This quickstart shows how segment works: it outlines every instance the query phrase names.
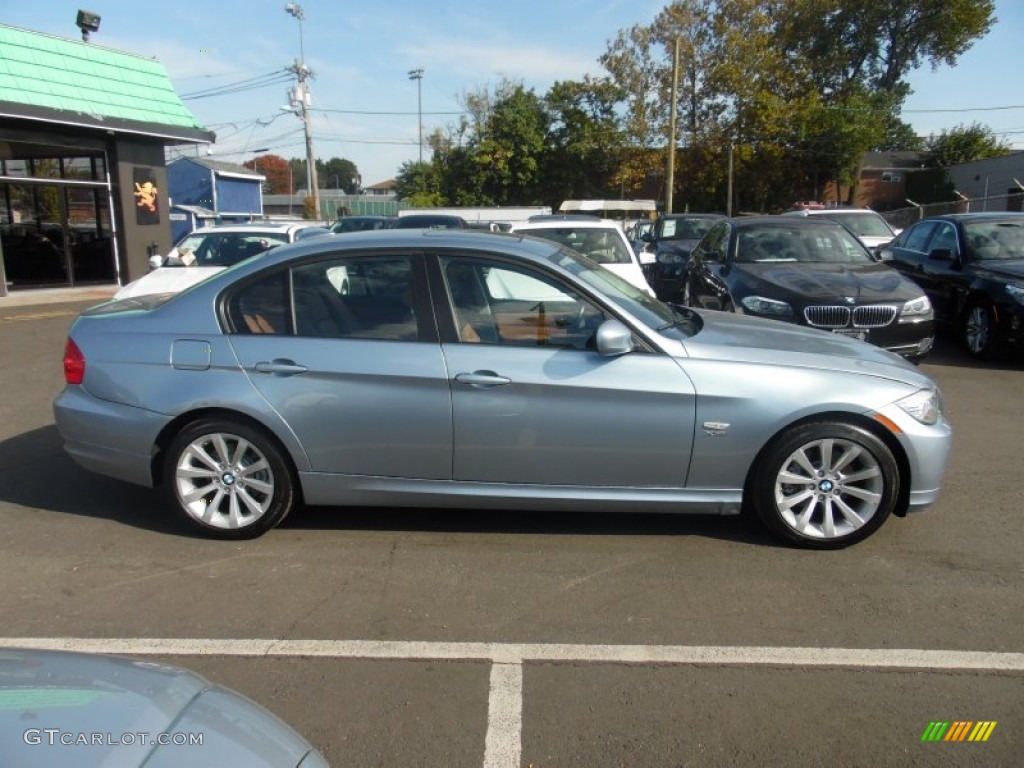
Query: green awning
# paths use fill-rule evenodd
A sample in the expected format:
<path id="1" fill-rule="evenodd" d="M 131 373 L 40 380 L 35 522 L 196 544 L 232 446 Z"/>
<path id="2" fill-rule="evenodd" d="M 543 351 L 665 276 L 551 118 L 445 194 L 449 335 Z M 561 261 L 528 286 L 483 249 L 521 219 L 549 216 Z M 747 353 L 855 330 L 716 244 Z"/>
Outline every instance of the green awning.
<path id="1" fill-rule="evenodd" d="M 155 136 L 172 140 L 207 142 L 214 140 L 214 134 L 203 127 L 182 102 L 162 65 L 154 59 L 0 24 L 0 115 Z"/>

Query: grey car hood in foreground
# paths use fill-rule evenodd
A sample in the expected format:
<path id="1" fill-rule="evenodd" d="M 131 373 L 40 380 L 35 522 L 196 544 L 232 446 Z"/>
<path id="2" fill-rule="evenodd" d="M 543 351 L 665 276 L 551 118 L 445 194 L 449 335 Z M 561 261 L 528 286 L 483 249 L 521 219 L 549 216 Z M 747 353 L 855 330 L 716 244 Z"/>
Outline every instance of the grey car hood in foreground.
<path id="1" fill-rule="evenodd" d="M 789 364 L 793 366 L 847 372 L 880 377 L 900 382 L 913 387 L 930 388 L 935 385 L 925 374 L 899 356 L 871 344 L 828 332 L 787 323 L 710 310 L 698 312 L 705 323 L 698 333 L 683 342 L 688 357 L 693 358 L 776 365 Z"/>
<path id="2" fill-rule="evenodd" d="M 327 764 L 313 748 L 289 726 L 252 701 L 180 667 L 125 658 L 68 652 L 15 649 L 0 652 L 0 767 L 17 768 L 21 766 L 131 768 L 223 768 L 230 765 L 251 768 L 324 768 Z M 202 745 L 188 744 L 195 735 L 201 735 Z"/>

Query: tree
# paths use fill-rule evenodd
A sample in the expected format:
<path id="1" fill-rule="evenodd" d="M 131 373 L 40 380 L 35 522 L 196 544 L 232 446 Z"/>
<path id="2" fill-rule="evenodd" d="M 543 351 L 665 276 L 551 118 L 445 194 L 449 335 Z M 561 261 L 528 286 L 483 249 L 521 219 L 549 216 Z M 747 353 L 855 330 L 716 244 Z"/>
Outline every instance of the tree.
<path id="1" fill-rule="evenodd" d="M 396 177 L 397 196 L 414 207 L 444 207 L 445 201 L 441 188 L 440 169 L 432 163 L 408 161 L 402 164 Z"/>
<path id="2" fill-rule="evenodd" d="M 927 164 L 934 168 L 944 168 L 961 163 L 1008 154 L 1011 150 L 1011 146 L 997 138 L 989 127 L 976 123 L 969 126 L 959 125 L 952 129 L 943 131 L 937 135 L 930 135 L 926 142 L 926 150 L 929 154 Z"/>
<path id="3" fill-rule="evenodd" d="M 623 90 L 606 79 L 596 79 L 588 76 L 581 82 L 556 82 L 542 100 L 547 113 L 548 131 L 545 158 L 539 170 L 539 185 L 543 201 L 556 209 L 564 199 L 608 196 L 614 187 L 612 178 L 617 169 L 621 138 L 615 107 L 625 96 Z"/>
<path id="4" fill-rule="evenodd" d="M 280 156 L 272 154 L 266 154 L 244 162 L 244 166 L 266 177 L 263 188 L 264 194 L 291 194 L 293 190 L 289 186 L 291 178 L 289 171 L 289 162 Z"/>
<path id="5" fill-rule="evenodd" d="M 335 157 L 325 161 L 317 160 L 317 167 L 321 188 L 339 189 L 346 194 L 358 194 L 361 181 L 357 166 L 350 160 Z"/>

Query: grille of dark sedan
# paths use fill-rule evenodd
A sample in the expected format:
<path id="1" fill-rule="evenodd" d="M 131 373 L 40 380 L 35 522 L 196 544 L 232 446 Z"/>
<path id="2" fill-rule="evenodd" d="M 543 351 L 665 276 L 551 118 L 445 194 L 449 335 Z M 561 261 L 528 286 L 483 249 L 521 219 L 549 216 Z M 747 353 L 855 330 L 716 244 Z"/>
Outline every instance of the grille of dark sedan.
<path id="1" fill-rule="evenodd" d="M 884 305 L 876 305 L 872 306 L 860 306 L 853 309 L 853 323 L 855 327 L 864 328 L 872 328 L 883 327 L 893 322 L 896 317 L 897 311 L 896 307 Z"/>
<path id="2" fill-rule="evenodd" d="M 850 326 L 852 318 L 852 327 L 863 328 L 872 328 L 883 327 L 893 322 L 896 318 L 897 310 L 895 306 L 881 305 L 860 306 L 853 308 L 839 305 L 807 306 L 804 311 L 805 318 L 809 325 L 822 328 L 842 328 Z"/>

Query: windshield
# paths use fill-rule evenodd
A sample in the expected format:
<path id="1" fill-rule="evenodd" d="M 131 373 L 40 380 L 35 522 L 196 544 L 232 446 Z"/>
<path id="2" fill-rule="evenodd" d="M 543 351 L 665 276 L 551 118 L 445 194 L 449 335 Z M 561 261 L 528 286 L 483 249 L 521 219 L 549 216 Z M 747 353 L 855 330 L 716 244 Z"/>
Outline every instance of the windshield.
<path id="1" fill-rule="evenodd" d="M 699 315 L 683 308 L 676 309 L 652 297 L 618 275 L 567 249 L 562 249 L 550 257 L 552 262 L 566 269 L 621 308 L 652 328 L 671 338 L 684 339 L 693 336 L 701 327 Z"/>
<path id="2" fill-rule="evenodd" d="M 211 266 L 226 267 L 264 252 L 288 241 L 287 235 L 283 233 L 249 232 L 212 232 L 208 233 L 192 233 L 181 240 L 176 247 L 177 259 L 169 259 L 166 266 Z"/>
<path id="3" fill-rule="evenodd" d="M 817 214 L 840 222 L 858 236 L 873 237 L 893 237 L 893 233 L 886 221 L 876 214 L 869 212 L 862 213 L 844 212 L 835 212 L 837 213 Z"/>
<path id="4" fill-rule="evenodd" d="M 659 239 L 666 240 L 699 240 L 718 222 L 713 218 L 666 218 L 661 221 Z"/>
<path id="5" fill-rule="evenodd" d="M 736 263 L 788 262 L 809 263 L 873 263 L 873 259 L 857 238 L 844 228 L 825 222 L 819 224 L 802 220 L 803 226 L 790 226 L 779 224 L 768 224 L 738 228 L 735 258 Z"/>
<path id="6" fill-rule="evenodd" d="M 523 228 L 516 231 L 532 236 L 548 240 L 572 249 L 601 264 L 632 264 L 631 252 L 625 240 L 621 237 L 616 227 L 598 228 L 578 228 L 569 226 L 557 228 Z"/>
<path id="7" fill-rule="evenodd" d="M 1006 260 L 1024 259 L 1024 220 L 1002 221 L 994 221 L 971 222 L 963 225 L 968 257 L 971 261 Z"/>

